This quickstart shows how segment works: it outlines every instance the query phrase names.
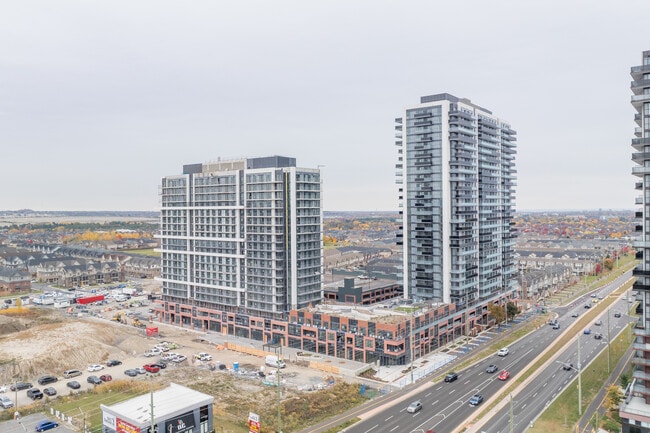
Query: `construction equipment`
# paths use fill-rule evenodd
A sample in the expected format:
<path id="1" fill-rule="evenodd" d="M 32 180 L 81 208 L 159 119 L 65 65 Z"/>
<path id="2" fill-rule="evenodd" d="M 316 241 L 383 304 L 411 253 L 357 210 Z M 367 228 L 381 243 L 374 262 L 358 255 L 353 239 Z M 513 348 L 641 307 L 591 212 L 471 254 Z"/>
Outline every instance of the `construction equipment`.
<path id="1" fill-rule="evenodd" d="M 132 325 L 136 327 L 142 328 L 146 327 L 146 324 L 142 323 L 138 318 L 134 318 L 132 321 Z"/>
<path id="2" fill-rule="evenodd" d="M 114 321 L 125 324 L 127 323 L 126 320 L 124 313 L 122 311 L 115 313 L 115 314 L 112 319 Z"/>

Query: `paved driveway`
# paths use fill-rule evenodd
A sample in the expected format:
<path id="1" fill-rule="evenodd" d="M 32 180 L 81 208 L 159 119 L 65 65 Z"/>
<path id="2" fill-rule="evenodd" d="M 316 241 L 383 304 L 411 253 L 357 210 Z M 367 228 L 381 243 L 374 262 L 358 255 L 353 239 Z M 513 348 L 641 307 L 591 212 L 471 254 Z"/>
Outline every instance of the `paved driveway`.
<path id="1" fill-rule="evenodd" d="M 14 420 L 8 421 L 0 422 L 0 431 L 3 433 L 17 433 L 34 432 L 37 423 L 43 420 L 50 419 L 55 419 L 43 414 L 33 414 L 22 417 L 20 423 Z M 63 422 L 59 421 L 60 425 L 57 428 L 47 431 L 53 433 L 76 433 L 75 431 L 67 427 Z"/>

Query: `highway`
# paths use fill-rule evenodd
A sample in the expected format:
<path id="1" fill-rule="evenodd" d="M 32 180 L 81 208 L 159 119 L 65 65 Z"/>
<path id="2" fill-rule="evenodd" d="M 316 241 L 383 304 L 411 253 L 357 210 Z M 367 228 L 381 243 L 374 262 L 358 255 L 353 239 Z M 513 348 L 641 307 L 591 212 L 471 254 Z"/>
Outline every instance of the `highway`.
<path id="1" fill-rule="evenodd" d="M 497 356 L 496 352 L 462 371 L 458 371 L 459 379 L 450 383 L 433 383 L 422 388 L 407 399 L 394 404 L 350 427 L 345 431 L 350 433 L 425 432 L 432 429 L 436 433 L 451 433 L 470 423 L 492 397 L 496 395 L 518 374 L 523 372 L 532 364 L 533 360 L 576 320 L 571 315 L 576 312 L 581 316 L 590 310 L 584 308 L 585 304 L 592 305 L 592 298 L 587 293 L 568 307 L 555 308 L 554 312 L 558 314 L 559 330 L 555 330 L 550 326 L 544 326 L 509 346 L 509 354 L 504 357 Z M 577 374 L 576 370 L 563 371 L 561 362 L 553 362 L 519 394 L 513 402 L 515 431 L 520 432 L 543 411 L 546 406 Z M 581 364 L 586 366 L 606 344 L 607 332 L 607 319 L 605 314 L 602 326 L 591 326 L 592 335 L 583 335 L 583 329 L 574 330 L 581 345 Z M 627 310 L 627 301 L 623 298 L 610 308 L 612 312 L 610 319 L 611 335 L 617 335 L 630 318 L 624 314 Z M 510 431 L 509 405 L 489 420 L 481 430 L 490 433 Z M 605 296 L 631 278 L 631 270 L 611 283 L 591 293 Z M 577 344 L 573 344 L 557 357 L 558 361 L 571 363 L 577 366 Z M 468 401 L 476 393 L 483 395 L 486 401 L 476 407 L 469 406 Z M 406 409 L 410 403 L 417 400 L 422 401 L 423 409 L 415 413 L 408 413 Z M 496 377 L 503 370 L 508 370 L 512 377 L 503 382 Z M 486 369 L 491 363 L 499 366 L 496 373 L 487 373 Z M 603 340 L 593 339 L 595 331 L 604 334 Z M 614 318 L 614 312 L 622 313 L 620 318 Z"/>

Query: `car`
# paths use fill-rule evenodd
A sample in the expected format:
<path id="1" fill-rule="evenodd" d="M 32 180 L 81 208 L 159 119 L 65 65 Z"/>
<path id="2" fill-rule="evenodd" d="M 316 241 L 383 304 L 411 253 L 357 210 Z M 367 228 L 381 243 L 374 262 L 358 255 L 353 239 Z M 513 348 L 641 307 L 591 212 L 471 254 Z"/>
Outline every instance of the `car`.
<path id="1" fill-rule="evenodd" d="M 41 432 L 55 428 L 59 426 L 58 422 L 48 420 L 44 420 L 37 423 L 35 427 L 35 431 L 37 432 Z"/>
<path id="2" fill-rule="evenodd" d="M 0 406 L 5 409 L 7 409 L 13 407 L 14 405 L 13 401 L 8 397 L 6 396 L 0 396 Z"/>
<path id="3" fill-rule="evenodd" d="M 103 383 L 101 379 L 99 377 L 92 375 L 87 377 L 87 382 L 94 385 L 98 385 Z"/>
<path id="4" fill-rule="evenodd" d="M 148 372 L 142 367 L 138 367 L 134 369 L 136 370 L 135 371 L 139 374 L 145 374 Z"/>
<path id="5" fill-rule="evenodd" d="M 212 356 L 209 354 L 204 352 L 200 352 L 194 355 L 195 359 L 202 361 L 208 361 L 212 360 Z"/>
<path id="6" fill-rule="evenodd" d="M 575 318 L 579 317 L 579 313 L 578 312 L 574 312 L 571 316 L 571 317 Z"/>
<path id="7" fill-rule="evenodd" d="M 152 364 L 146 364 L 142 366 L 148 372 L 153 373 L 157 373 L 160 371 L 160 367 L 157 366 Z"/>
<path id="8" fill-rule="evenodd" d="M 574 367 L 572 363 L 563 363 L 562 369 L 566 371 L 569 371 L 573 369 Z"/>
<path id="9" fill-rule="evenodd" d="M 56 389 L 52 387 L 48 387 L 44 389 L 43 390 L 43 394 L 47 395 L 48 396 L 55 396 L 57 393 Z"/>
<path id="10" fill-rule="evenodd" d="M 74 390 L 79 389 L 81 386 L 79 382 L 74 380 L 66 383 L 66 386 Z"/>
<path id="11" fill-rule="evenodd" d="M 602 300 L 603 298 L 604 297 L 600 295 L 596 298 L 599 300 Z"/>
<path id="12" fill-rule="evenodd" d="M 23 390 L 27 389 L 32 388 L 33 385 L 31 383 L 25 382 L 15 382 L 17 383 L 11 385 L 10 388 L 11 391 L 16 391 Z"/>
<path id="13" fill-rule="evenodd" d="M 106 366 L 110 367 L 113 366 L 121 365 L 122 363 L 121 361 L 117 360 L 109 360 L 108 362 L 107 360 Z"/>
<path id="14" fill-rule="evenodd" d="M 109 374 L 105 374 L 103 375 L 102 375 L 98 378 L 103 382 L 108 382 L 112 380 L 112 376 Z"/>
<path id="15" fill-rule="evenodd" d="M 66 378 L 70 378 L 82 375 L 82 373 L 80 370 L 74 369 L 70 369 L 72 370 L 67 370 L 63 372 L 63 377 Z"/>
<path id="16" fill-rule="evenodd" d="M 451 372 L 447 374 L 444 379 L 444 382 L 452 382 L 458 379 L 458 377 L 457 373 L 453 372 Z"/>
<path id="17" fill-rule="evenodd" d="M 504 370 L 498 375 L 498 379 L 503 381 L 507 380 L 510 376 L 510 375 L 509 371 L 505 370 Z"/>
<path id="18" fill-rule="evenodd" d="M 497 365 L 492 364 L 488 366 L 486 370 L 486 373 L 495 373 L 498 369 Z"/>
<path id="19" fill-rule="evenodd" d="M 470 398 L 469 403 L 470 406 L 476 406 L 483 402 L 483 396 L 479 394 L 476 394 Z"/>
<path id="20" fill-rule="evenodd" d="M 422 408 L 422 404 L 419 400 L 411 403 L 406 409 L 408 413 L 415 413 L 421 410 Z"/>
<path id="21" fill-rule="evenodd" d="M 597 340 L 601 340 L 603 338 L 602 334 L 598 333 L 596 333 L 595 332 L 594 337 Z"/>
<path id="22" fill-rule="evenodd" d="M 157 366 L 161 369 L 163 369 L 167 368 L 167 363 L 166 363 L 162 361 L 157 361 L 159 362 L 152 363 L 151 365 Z"/>
<path id="23" fill-rule="evenodd" d="M 187 357 L 181 354 L 177 354 L 172 360 L 173 362 L 180 363 L 186 360 L 187 358 Z"/>
<path id="24" fill-rule="evenodd" d="M 558 323 L 556 319 L 552 319 L 548 321 L 548 324 L 552 326 Z"/>
<path id="25" fill-rule="evenodd" d="M 590 309 L 591 307 L 591 305 L 589 304 L 585 304 L 584 307 L 586 309 Z"/>
<path id="26" fill-rule="evenodd" d="M 48 375 L 44 375 L 46 376 L 41 376 L 38 380 L 39 385 L 43 385 L 51 383 L 57 382 L 58 379 L 54 376 Z"/>
<path id="27" fill-rule="evenodd" d="M 598 295 L 594 294 L 589 295 L 592 297 L 590 298 L 596 298 L 596 296 Z"/>
<path id="28" fill-rule="evenodd" d="M 40 389 L 36 388 L 32 388 L 28 390 L 27 390 L 26 394 L 30 399 L 34 400 L 43 398 L 43 393 Z"/>
<path id="29" fill-rule="evenodd" d="M 595 321 L 594 324 L 596 326 L 601 326 L 602 324 L 602 320 L 598 319 L 600 320 Z"/>
<path id="30" fill-rule="evenodd" d="M 559 330 L 560 328 L 560 327 L 559 323 L 555 323 L 552 327 L 553 330 Z"/>
<path id="31" fill-rule="evenodd" d="M 592 302 L 594 303 L 598 303 L 598 299 L 593 299 Z"/>
<path id="32" fill-rule="evenodd" d="M 89 366 L 87 370 L 90 372 L 93 372 L 101 370 L 105 367 L 104 366 L 99 364 L 93 364 Z"/>
<path id="33" fill-rule="evenodd" d="M 134 369 L 128 369 L 124 371 L 124 374 L 131 377 L 134 377 L 138 375 L 138 372 Z"/>
<path id="34" fill-rule="evenodd" d="M 621 317 L 621 313 L 617 312 L 614 314 L 615 319 L 616 318 L 620 318 Z"/>
<path id="35" fill-rule="evenodd" d="M 501 348 L 497 353 L 498 356 L 504 357 L 508 355 L 509 353 L 509 349 L 507 348 Z"/>
<path id="36" fill-rule="evenodd" d="M 585 328 L 587 329 L 584 329 L 583 333 L 586 335 L 587 335 L 591 334 L 591 330 L 589 328 Z"/>

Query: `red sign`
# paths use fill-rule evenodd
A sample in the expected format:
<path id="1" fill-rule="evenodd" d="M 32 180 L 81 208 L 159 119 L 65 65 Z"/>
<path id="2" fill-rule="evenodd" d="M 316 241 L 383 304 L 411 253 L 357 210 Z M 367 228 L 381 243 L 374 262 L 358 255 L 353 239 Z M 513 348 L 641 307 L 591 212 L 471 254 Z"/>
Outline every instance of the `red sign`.
<path id="1" fill-rule="evenodd" d="M 250 412 L 248 421 L 249 423 L 249 433 L 259 433 L 260 431 L 261 424 L 259 419 L 259 415 L 258 415 L 254 413 Z"/>
<path id="2" fill-rule="evenodd" d="M 119 433 L 140 433 L 140 428 L 118 418 L 116 420 L 116 432 Z"/>

